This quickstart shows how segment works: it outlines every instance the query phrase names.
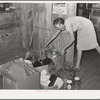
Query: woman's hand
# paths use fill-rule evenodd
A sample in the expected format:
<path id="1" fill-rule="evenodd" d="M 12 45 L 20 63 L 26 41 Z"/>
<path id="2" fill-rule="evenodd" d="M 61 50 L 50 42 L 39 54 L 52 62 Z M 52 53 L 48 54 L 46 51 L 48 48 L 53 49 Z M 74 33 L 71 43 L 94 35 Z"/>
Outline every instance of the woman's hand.
<path id="1" fill-rule="evenodd" d="M 64 55 L 66 50 L 64 47 L 61 52 L 61 55 Z"/>
<path id="2" fill-rule="evenodd" d="M 41 49 L 43 50 L 47 50 L 50 49 L 50 46 L 45 46 Z"/>

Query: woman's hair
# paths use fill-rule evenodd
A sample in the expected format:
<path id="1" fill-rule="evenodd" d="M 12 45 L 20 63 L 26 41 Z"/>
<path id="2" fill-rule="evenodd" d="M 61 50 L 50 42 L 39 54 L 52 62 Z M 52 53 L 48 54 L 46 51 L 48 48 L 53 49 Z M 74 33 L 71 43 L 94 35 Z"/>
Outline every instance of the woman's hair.
<path id="1" fill-rule="evenodd" d="M 53 25 L 60 24 L 64 24 L 64 22 L 65 22 L 63 18 L 58 18 L 53 21 Z"/>

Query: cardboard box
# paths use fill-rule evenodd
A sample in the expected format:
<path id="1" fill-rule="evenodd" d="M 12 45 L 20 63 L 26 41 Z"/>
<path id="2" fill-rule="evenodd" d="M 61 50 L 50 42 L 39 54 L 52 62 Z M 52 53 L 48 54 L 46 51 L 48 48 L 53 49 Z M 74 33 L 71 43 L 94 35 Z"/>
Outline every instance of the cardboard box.
<path id="1" fill-rule="evenodd" d="M 7 73 L 6 69 L 8 65 L 9 67 L 9 63 L 7 64 L 5 64 L 1 67 L 0 72 L 3 76 L 3 89 L 40 89 L 40 73 L 36 71 L 34 72 L 36 73 L 29 75 L 31 76 L 28 76 L 24 79 L 22 81 L 18 81 L 18 82 L 12 77 L 14 76 L 12 76 L 8 73 Z"/>
<path id="2" fill-rule="evenodd" d="M 58 90 L 58 86 L 56 86 L 58 85 L 49 87 L 42 85 L 40 82 L 40 89 L 47 90 Z M 45 66 L 36 67 L 35 69 L 40 72 L 44 70 L 46 70 L 48 73 L 48 65 L 43 65 Z"/>
<path id="3" fill-rule="evenodd" d="M 35 68 L 34 69 L 40 72 L 44 70 L 46 70 L 48 73 L 48 65 L 42 65 L 44 66 L 40 66 Z"/>
<path id="4" fill-rule="evenodd" d="M 40 85 L 41 89 L 46 90 L 58 90 L 58 86 L 57 85 L 55 86 L 48 87 L 41 84 Z"/>

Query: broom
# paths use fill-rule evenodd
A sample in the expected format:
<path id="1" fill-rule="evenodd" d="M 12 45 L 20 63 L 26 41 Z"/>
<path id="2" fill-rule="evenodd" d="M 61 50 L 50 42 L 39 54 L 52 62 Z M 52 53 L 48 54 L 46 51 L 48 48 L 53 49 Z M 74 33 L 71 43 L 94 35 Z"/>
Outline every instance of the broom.
<path id="1" fill-rule="evenodd" d="M 31 58 L 32 55 L 31 54 L 32 43 L 33 37 L 35 31 L 35 27 L 38 14 L 37 12 L 35 18 L 34 22 L 33 29 L 31 37 L 29 44 L 29 48 L 27 52 L 26 51 L 25 59 L 30 58 Z"/>

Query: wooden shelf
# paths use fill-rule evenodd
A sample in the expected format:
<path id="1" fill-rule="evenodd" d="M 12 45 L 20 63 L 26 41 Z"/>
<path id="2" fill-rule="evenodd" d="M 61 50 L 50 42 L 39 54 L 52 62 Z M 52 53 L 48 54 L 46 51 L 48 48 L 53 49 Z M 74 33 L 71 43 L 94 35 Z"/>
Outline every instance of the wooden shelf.
<path id="1" fill-rule="evenodd" d="M 10 9 L 12 10 L 0 11 L 0 13 L 6 13 L 11 12 L 17 10 L 15 9 Z"/>

